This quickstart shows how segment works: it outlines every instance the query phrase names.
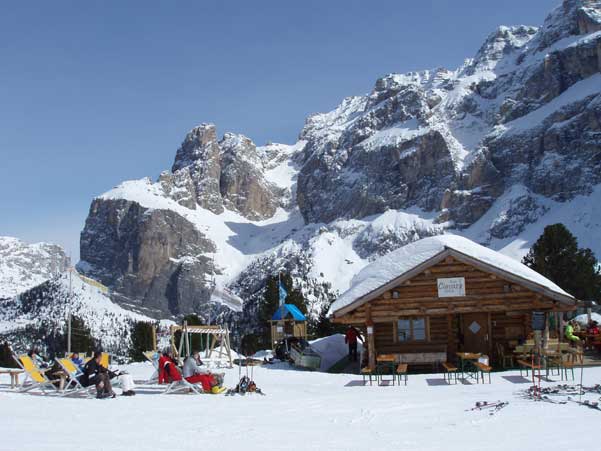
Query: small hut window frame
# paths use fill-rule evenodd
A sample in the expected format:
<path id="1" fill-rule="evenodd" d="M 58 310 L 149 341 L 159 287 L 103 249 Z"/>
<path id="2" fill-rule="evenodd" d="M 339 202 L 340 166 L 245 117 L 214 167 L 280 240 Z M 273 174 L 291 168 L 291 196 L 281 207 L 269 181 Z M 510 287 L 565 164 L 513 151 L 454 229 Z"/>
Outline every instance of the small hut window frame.
<path id="1" fill-rule="evenodd" d="M 428 342 L 430 334 L 429 331 L 429 322 L 427 317 L 405 317 L 399 318 L 394 323 L 394 339 L 396 343 Z"/>

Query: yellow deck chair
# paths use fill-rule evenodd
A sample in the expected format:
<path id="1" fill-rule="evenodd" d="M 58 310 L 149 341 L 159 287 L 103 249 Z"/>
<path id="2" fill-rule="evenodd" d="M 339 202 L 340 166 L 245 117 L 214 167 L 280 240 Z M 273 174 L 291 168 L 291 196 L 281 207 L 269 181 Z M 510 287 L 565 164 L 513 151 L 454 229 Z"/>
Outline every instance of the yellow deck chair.
<path id="1" fill-rule="evenodd" d="M 54 382 L 59 382 L 61 379 L 50 380 L 43 371 L 40 370 L 29 356 L 26 354 L 13 358 L 26 373 L 26 377 L 19 391 L 22 392 L 26 392 L 38 388 L 46 395 L 48 390 L 55 393 L 59 390 L 54 384 Z M 26 381 L 30 381 L 30 385 L 26 385 Z"/>
<path id="2" fill-rule="evenodd" d="M 91 391 L 94 387 L 94 385 L 86 387 L 82 385 L 78 378 L 84 373 L 76 366 L 70 358 L 62 358 L 57 360 L 57 362 L 69 378 L 68 382 L 61 393 L 64 396 L 68 396 L 83 393 L 88 397 L 93 397 Z"/>
<path id="3" fill-rule="evenodd" d="M 101 358 L 100 365 L 108 369 L 110 364 L 110 355 L 107 353 L 103 352 L 101 356 Z"/>

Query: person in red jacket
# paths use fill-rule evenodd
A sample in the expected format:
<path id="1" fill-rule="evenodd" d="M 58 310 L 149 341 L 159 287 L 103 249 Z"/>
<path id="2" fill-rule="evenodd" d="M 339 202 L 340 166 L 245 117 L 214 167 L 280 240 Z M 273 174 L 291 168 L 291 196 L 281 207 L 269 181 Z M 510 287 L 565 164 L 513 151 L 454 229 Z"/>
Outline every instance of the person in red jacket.
<path id="1" fill-rule="evenodd" d="M 349 353 L 349 361 L 357 361 L 357 340 L 360 340 L 363 344 L 363 339 L 360 334 L 358 330 L 350 324 L 345 334 L 345 341 L 348 345 Z"/>
<path id="2" fill-rule="evenodd" d="M 181 374 L 177 368 L 177 365 L 173 357 L 173 353 L 170 349 L 166 349 L 163 353 L 159 359 L 159 376 L 158 378 L 159 384 L 168 383 L 181 380 L 182 378 Z"/>

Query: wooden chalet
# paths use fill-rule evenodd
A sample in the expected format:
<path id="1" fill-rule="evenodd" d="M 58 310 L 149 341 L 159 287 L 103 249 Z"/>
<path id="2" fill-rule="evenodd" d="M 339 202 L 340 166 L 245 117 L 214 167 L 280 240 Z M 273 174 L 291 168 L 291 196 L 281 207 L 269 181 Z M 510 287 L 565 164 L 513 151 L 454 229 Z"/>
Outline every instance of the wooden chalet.
<path id="1" fill-rule="evenodd" d="M 417 241 L 382 257 L 361 271 L 353 280 L 352 286 L 331 306 L 330 315 L 334 322 L 353 325 L 366 333 L 369 367 L 375 367 L 375 356 L 381 354 L 395 354 L 399 362 L 420 365 L 454 360 L 458 351 L 488 354 L 492 363 L 505 352 L 510 353 L 511 349 L 531 333 L 531 312 L 544 312 L 558 326 L 558 313 L 576 309 L 577 301 L 555 284 L 519 262 L 462 237 L 451 235 L 443 235 Z"/>

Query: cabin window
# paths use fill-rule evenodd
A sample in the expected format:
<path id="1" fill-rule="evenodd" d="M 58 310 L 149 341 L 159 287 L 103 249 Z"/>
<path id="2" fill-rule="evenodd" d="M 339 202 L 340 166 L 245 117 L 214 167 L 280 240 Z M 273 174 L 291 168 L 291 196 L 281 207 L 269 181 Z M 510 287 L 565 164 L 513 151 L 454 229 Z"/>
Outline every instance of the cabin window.
<path id="1" fill-rule="evenodd" d="M 425 341 L 427 337 L 426 328 L 426 322 L 425 318 L 410 318 L 408 319 L 399 319 L 397 325 L 397 336 L 398 342 L 419 341 Z"/>

